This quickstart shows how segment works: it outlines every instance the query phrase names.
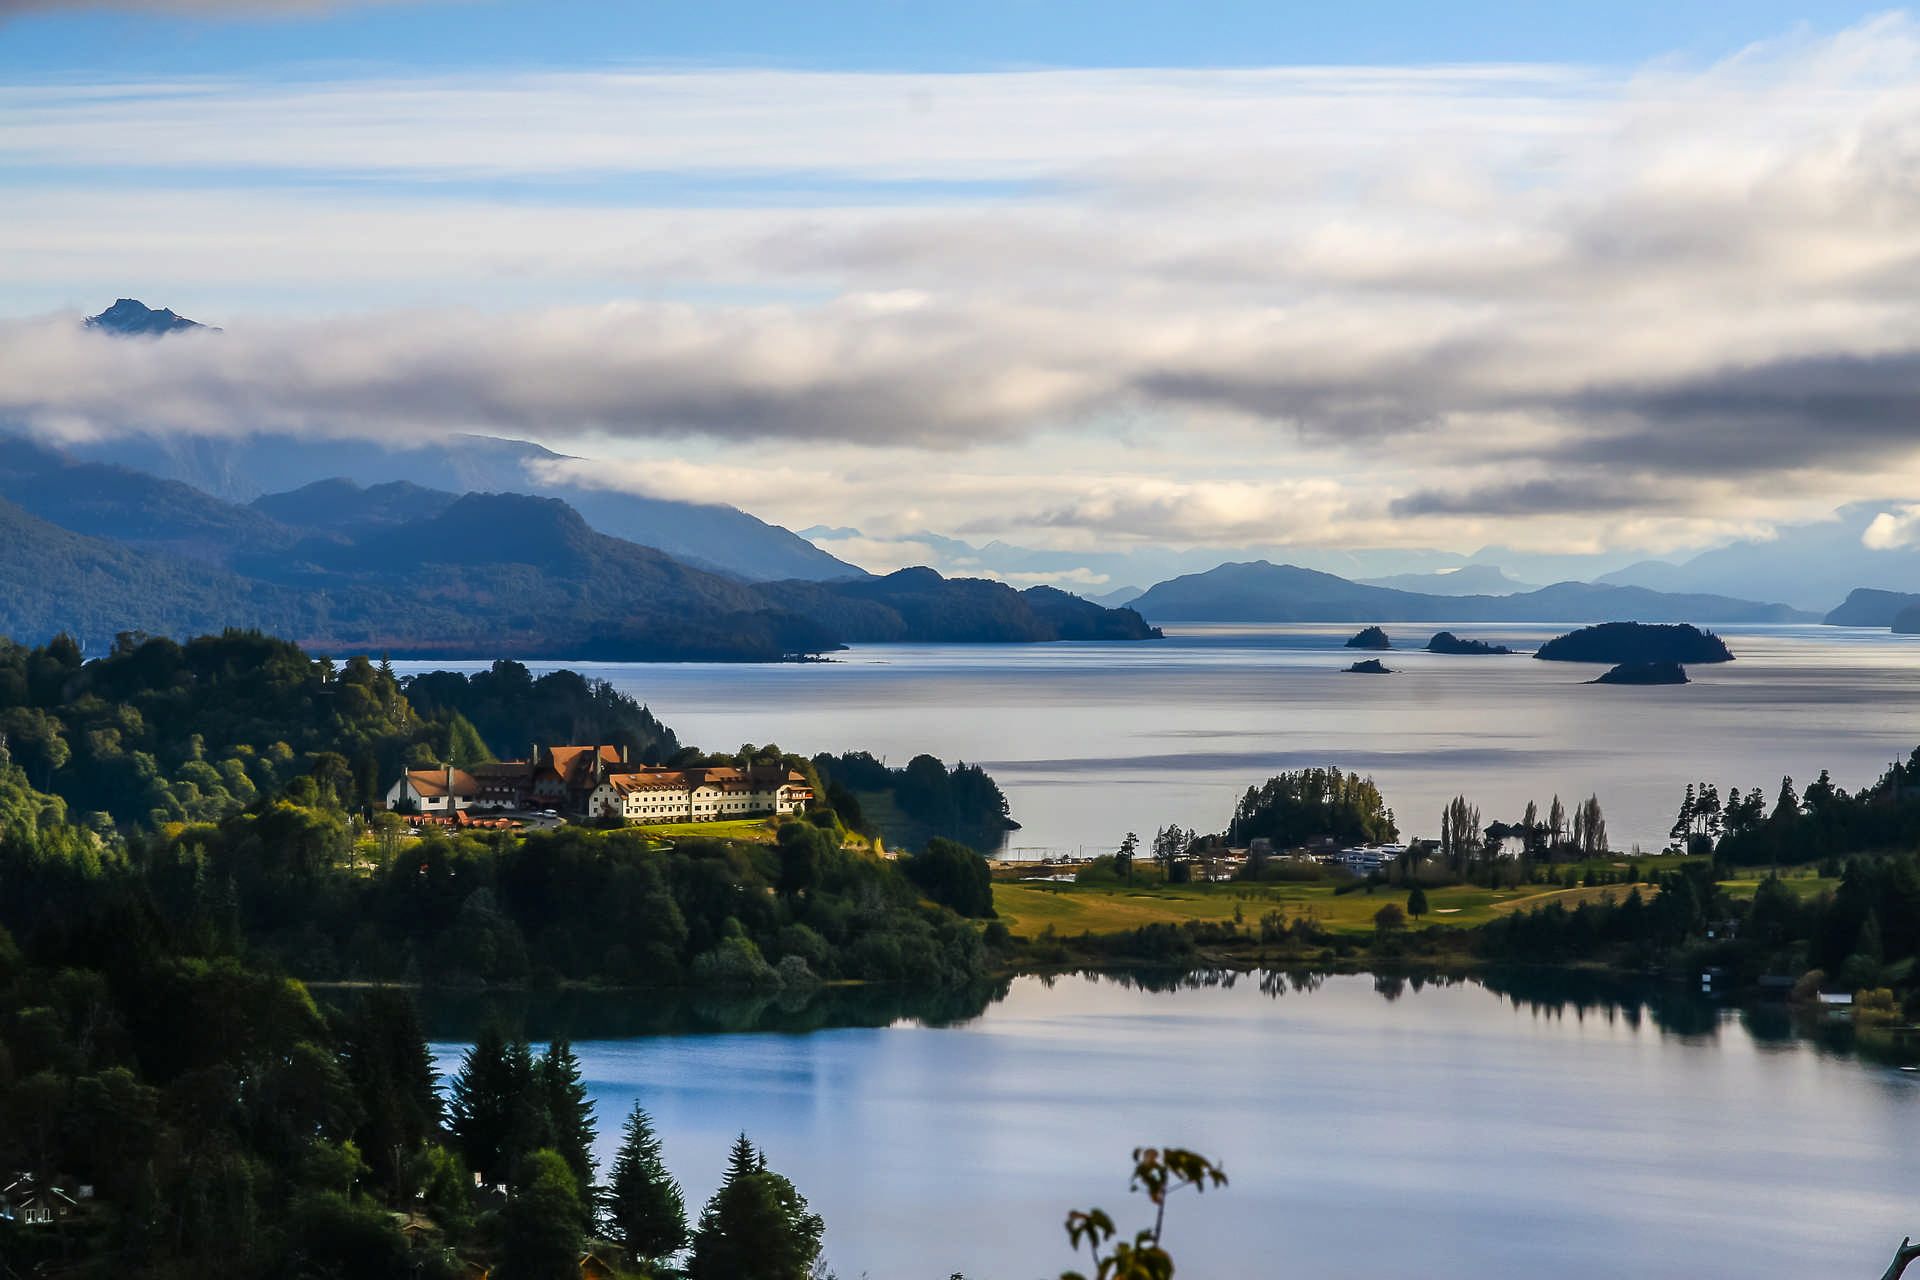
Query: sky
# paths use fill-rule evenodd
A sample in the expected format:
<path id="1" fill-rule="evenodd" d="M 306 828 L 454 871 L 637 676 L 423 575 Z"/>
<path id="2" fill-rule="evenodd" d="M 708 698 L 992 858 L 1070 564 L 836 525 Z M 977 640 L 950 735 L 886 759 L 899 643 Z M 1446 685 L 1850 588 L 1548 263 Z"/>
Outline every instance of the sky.
<path id="1" fill-rule="evenodd" d="M 0 415 L 53 438 L 274 430 L 405 443 L 476 431 L 538 440 L 584 459 L 564 465 L 572 482 L 734 504 L 786 525 L 846 528 L 833 549 L 876 569 L 928 558 L 919 531 L 1074 552 L 1127 548 L 1518 549 L 1623 562 L 1752 537 L 1852 502 L 1920 497 L 1920 21 L 1902 11 L 1812 4 L 1133 4 L 991 0 L 966 6 L 278 0 L 0 1 Z M 111 341 L 76 324 L 123 295 L 222 327 L 156 342 Z M 1889 514 L 1869 546 L 1912 546 L 1920 521 Z"/>

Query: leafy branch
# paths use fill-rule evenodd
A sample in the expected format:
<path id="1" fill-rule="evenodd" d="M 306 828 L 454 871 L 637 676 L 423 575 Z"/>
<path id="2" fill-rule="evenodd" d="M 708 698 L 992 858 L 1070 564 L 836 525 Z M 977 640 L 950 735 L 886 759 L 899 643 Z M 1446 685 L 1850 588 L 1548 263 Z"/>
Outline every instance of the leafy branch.
<path id="1" fill-rule="evenodd" d="M 1098 1208 L 1070 1211 L 1064 1224 L 1072 1248 L 1077 1252 L 1084 1244 L 1094 1262 L 1093 1280 L 1170 1280 L 1174 1273 L 1174 1261 L 1162 1245 L 1167 1199 L 1173 1193 L 1190 1186 L 1199 1195 L 1210 1186 L 1225 1186 L 1228 1178 L 1220 1167 L 1202 1155 L 1180 1148 L 1138 1148 L 1132 1153 L 1135 1164 L 1129 1192 L 1144 1191 L 1154 1207 L 1154 1224 L 1137 1232 L 1132 1241 L 1114 1240 L 1119 1231 L 1109 1214 Z M 1090 1280 L 1084 1272 L 1068 1271 L 1059 1280 Z M 1101 1251 L 1111 1244 L 1111 1252 Z"/>

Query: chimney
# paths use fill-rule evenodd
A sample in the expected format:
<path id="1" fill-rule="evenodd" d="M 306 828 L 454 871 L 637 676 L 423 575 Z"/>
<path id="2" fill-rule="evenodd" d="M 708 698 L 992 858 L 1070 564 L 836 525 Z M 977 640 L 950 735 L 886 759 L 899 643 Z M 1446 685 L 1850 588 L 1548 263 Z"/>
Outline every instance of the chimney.
<path id="1" fill-rule="evenodd" d="M 446 786 L 449 806 L 453 806 L 454 790 L 454 767 L 449 763 L 446 768 Z"/>
<path id="2" fill-rule="evenodd" d="M 620 760 L 623 765 L 629 764 L 629 748 L 626 743 L 622 743 L 620 750 Z"/>

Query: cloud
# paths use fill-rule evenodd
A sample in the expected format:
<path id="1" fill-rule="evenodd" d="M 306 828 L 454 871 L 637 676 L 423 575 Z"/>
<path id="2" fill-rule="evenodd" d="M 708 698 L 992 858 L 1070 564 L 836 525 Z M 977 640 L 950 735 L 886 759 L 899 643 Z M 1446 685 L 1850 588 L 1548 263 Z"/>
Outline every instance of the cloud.
<path id="1" fill-rule="evenodd" d="M 1920 543 L 1920 504 L 1906 504 L 1891 512 L 1882 512 L 1876 515 L 1863 532 L 1861 538 L 1862 545 L 1871 550 L 1892 550 L 1906 548 Z"/>
<path id="2" fill-rule="evenodd" d="M 228 329 L 159 343 L 113 343 L 61 319 L 0 324 L 0 414 L 57 435 L 285 430 L 404 439 L 475 430 L 604 444 L 620 461 L 619 483 L 906 537 L 927 526 L 1036 533 L 1062 548 L 1116 539 L 1200 543 L 1685 543 L 1887 490 L 1920 467 L 1920 45 L 1920 27 L 1894 14 L 1831 37 L 1773 41 L 1712 66 L 1614 75 L 1567 67 L 1152 69 L 901 75 L 713 69 L 297 80 L 0 86 L 0 162 L 36 172 L 0 206 L 1 282 L 13 297 L 174 285 L 149 298 Z"/>
<path id="3" fill-rule="evenodd" d="M 1662 508 L 1685 498 L 1683 494 L 1672 492 L 1669 482 L 1659 479 L 1625 483 L 1587 478 L 1572 480 L 1543 478 L 1460 489 L 1421 489 L 1393 500 L 1390 509 L 1394 516 L 1476 515 L 1489 516 L 1584 515 Z"/>

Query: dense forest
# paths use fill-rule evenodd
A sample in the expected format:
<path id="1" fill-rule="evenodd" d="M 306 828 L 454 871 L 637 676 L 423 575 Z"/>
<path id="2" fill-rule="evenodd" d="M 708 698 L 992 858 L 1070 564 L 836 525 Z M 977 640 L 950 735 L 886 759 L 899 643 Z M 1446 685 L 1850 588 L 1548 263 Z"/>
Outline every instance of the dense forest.
<path id="1" fill-rule="evenodd" d="M 309 978 L 508 983 L 572 980 L 638 985 L 777 986 L 846 978 L 951 983 L 979 978 L 990 963 L 978 932 L 957 914 L 991 914 L 947 873 L 948 849 L 890 862 L 844 846 L 845 822 L 828 804 L 782 828 L 774 845 L 695 838 L 661 841 L 640 830 L 412 837 L 395 817 L 371 810 L 398 769 L 526 752 L 534 738 L 602 742 L 677 764 L 783 762 L 819 782 L 812 762 L 766 746 L 713 756 L 685 746 L 640 703 L 564 670 L 537 678 L 512 661 L 469 676 L 440 671 L 399 681 L 384 667 L 356 658 L 338 667 L 257 633 L 230 633 L 186 643 L 124 635 L 107 657 L 84 663 L 72 641 L 0 648 L 0 755 L 9 770 L 0 923 L 25 942 L 64 952 L 94 904 L 108 897 L 136 900 L 193 955 L 249 957 Z M 892 793 L 915 815 L 1005 814 L 1005 798 L 981 770 L 916 757 Z M 17 840 L 44 827 L 62 853 L 47 854 Z"/>
<path id="2" fill-rule="evenodd" d="M 359 812 L 377 802 L 400 769 L 526 753 L 531 739 L 596 741 L 628 747 L 637 760 L 671 755 L 680 745 L 643 705 L 607 685 L 565 670 L 534 679 L 521 664 L 505 661 L 471 677 L 445 671 L 414 677 L 404 687 L 386 666 L 358 656 L 339 664 L 310 657 L 291 643 L 250 632 L 231 631 L 186 642 L 123 632 L 105 655 L 88 662 L 68 636 L 34 649 L 0 639 L 0 740 L 36 789 L 61 797 L 78 821 L 102 833 L 181 822 L 217 822 L 286 791 L 296 801 Z"/>

